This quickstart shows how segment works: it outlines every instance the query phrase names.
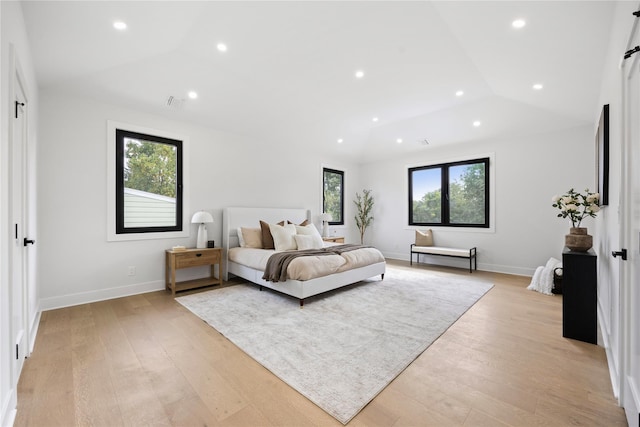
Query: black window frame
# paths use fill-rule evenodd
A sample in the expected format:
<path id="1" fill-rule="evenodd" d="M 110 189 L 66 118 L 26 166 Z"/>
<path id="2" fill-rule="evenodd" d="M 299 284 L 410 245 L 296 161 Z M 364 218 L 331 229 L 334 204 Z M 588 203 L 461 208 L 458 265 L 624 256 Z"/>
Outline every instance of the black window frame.
<path id="1" fill-rule="evenodd" d="M 451 227 L 474 228 L 490 228 L 490 157 L 451 162 L 408 168 L 408 222 L 409 226 L 436 226 Z M 457 166 L 484 163 L 485 167 L 485 199 L 484 214 L 485 222 L 481 224 L 472 224 L 450 223 L 449 188 L 449 168 Z M 441 222 L 434 223 L 413 221 L 413 172 L 428 169 L 437 169 L 441 169 Z"/>
<path id="2" fill-rule="evenodd" d="M 115 173 L 116 185 L 115 189 L 116 197 L 115 211 L 116 226 L 115 231 L 116 235 L 121 234 L 155 233 L 170 232 L 179 232 L 183 231 L 183 141 L 164 137 L 121 129 L 117 128 L 115 133 L 116 155 L 116 168 Z M 126 138 L 136 139 L 145 141 L 171 145 L 175 146 L 177 159 L 176 172 L 176 226 L 130 227 L 124 227 L 124 188 L 124 168 L 125 146 L 124 142 Z"/>
<path id="3" fill-rule="evenodd" d="M 340 215 L 341 217 L 339 221 L 333 220 L 329 221 L 329 225 L 345 225 L 344 206 L 345 176 L 345 171 L 324 167 L 323 166 L 322 180 L 323 208 L 323 212 L 326 212 L 325 207 L 325 190 L 324 192 L 325 184 L 325 173 L 331 173 L 335 174 L 340 175 L 341 182 L 340 191 Z"/>

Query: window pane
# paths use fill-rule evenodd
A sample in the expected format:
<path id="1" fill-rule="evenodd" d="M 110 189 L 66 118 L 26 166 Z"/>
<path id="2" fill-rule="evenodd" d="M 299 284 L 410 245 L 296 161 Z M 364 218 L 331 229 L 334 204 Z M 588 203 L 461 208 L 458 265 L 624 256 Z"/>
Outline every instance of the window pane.
<path id="1" fill-rule="evenodd" d="M 454 166 L 449 167 L 449 192 L 450 224 L 486 224 L 485 214 L 486 196 L 485 188 L 486 178 L 485 163 L 477 163 Z"/>
<path id="2" fill-rule="evenodd" d="M 441 168 L 429 168 L 427 169 L 421 169 L 412 171 L 412 189 L 412 201 L 413 223 L 442 223 L 441 194 L 441 175 L 442 171 Z"/>
<path id="3" fill-rule="evenodd" d="M 120 130 L 116 130 L 116 136 L 119 156 L 117 163 L 118 172 L 117 185 L 117 194 L 116 233 L 129 233 L 163 231 L 181 231 L 181 201 L 179 197 L 180 173 L 180 142 L 163 138 Z"/>
<path id="4" fill-rule="evenodd" d="M 177 187 L 176 183 L 177 159 L 177 147 L 172 145 L 129 138 L 125 138 L 124 181 L 124 228 L 139 227 L 171 227 L 176 225 L 176 201 Z"/>
<path id="5" fill-rule="evenodd" d="M 325 168 L 323 171 L 323 206 L 324 212 L 331 214 L 332 218 L 329 224 L 340 225 L 344 224 L 343 213 L 343 200 L 344 172 Z"/>

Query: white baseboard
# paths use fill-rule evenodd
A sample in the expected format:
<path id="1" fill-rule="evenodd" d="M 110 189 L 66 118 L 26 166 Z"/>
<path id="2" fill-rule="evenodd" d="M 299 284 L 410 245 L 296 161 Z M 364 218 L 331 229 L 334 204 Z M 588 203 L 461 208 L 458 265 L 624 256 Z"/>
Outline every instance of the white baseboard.
<path id="1" fill-rule="evenodd" d="M 610 342 L 604 323 L 600 321 L 604 315 L 602 307 L 598 299 L 597 308 L 597 314 L 598 324 L 600 331 L 599 337 L 602 337 L 602 346 L 604 347 L 607 360 L 611 383 L 614 396 L 619 402 L 620 396 L 620 386 L 618 364 Z"/>
<path id="2" fill-rule="evenodd" d="M 34 316 L 30 325 L 29 340 L 27 352 L 27 357 L 29 357 L 33 351 L 38 330 L 41 317 L 41 312 L 39 305 Z"/>
<path id="3" fill-rule="evenodd" d="M 640 425 L 640 385 L 636 384 L 634 378 L 628 375 L 624 380 L 624 398 L 622 403 L 625 411 L 629 427 L 636 427 Z"/>
<path id="4" fill-rule="evenodd" d="M 532 277 L 535 271 L 535 269 L 523 267 L 518 267 L 490 264 L 478 262 L 478 270 L 515 275 Z M 446 266 L 453 267 L 469 269 L 469 260 L 462 258 L 458 259 L 453 257 L 432 256 L 421 254 L 420 257 L 421 263 Z M 400 260 L 410 262 L 409 256 L 405 253 L 383 252 L 383 255 L 388 259 Z"/>
<path id="5" fill-rule="evenodd" d="M 60 308 L 100 301 L 151 292 L 165 289 L 165 284 L 163 280 L 154 281 L 119 287 L 99 290 L 79 293 L 41 299 L 40 302 L 41 311 L 45 311 Z"/>
<path id="6" fill-rule="evenodd" d="M 17 412 L 17 408 L 10 403 L 13 401 L 15 389 L 11 388 L 7 393 L 3 400 L 2 405 L 0 416 L 0 422 L 2 427 L 13 426 L 16 416 Z"/>

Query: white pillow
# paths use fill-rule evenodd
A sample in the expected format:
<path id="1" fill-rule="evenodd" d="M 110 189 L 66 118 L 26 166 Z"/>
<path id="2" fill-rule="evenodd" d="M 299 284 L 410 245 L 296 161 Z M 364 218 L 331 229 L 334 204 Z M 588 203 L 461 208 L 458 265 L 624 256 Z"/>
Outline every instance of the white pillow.
<path id="1" fill-rule="evenodd" d="M 296 226 L 293 224 L 286 224 L 283 226 L 276 224 L 269 224 L 270 231 L 274 241 L 274 246 L 276 251 L 297 250 L 297 245 L 294 237 L 296 234 Z"/>
<path id="2" fill-rule="evenodd" d="M 237 230 L 237 234 L 239 242 L 239 246 L 241 247 L 245 247 L 246 244 L 244 240 L 241 227 L 238 227 Z"/>
<path id="3" fill-rule="evenodd" d="M 320 248 L 324 246 L 324 242 L 319 232 L 314 224 L 309 224 L 305 226 L 296 225 L 296 231 L 298 235 L 310 236 L 315 240 L 312 244 L 313 248 Z"/>
<path id="4" fill-rule="evenodd" d="M 323 242 L 321 238 L 319 242 L 311 235 L 296 234 L 294 237 L 297 245 L 298 250 L 319 249 L 323 247 Z"/>

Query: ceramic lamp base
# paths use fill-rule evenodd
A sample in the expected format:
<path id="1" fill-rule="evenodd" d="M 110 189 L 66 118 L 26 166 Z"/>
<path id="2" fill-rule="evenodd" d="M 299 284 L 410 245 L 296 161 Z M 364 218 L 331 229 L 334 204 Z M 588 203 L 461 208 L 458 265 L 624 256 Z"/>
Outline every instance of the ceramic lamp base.
<path id="1" fill-rule="evenodd" d="M 207 246 L 207 239 L 208 239 L 206 226 L 204 224 L 200 224 L 198 230 L 197 241 L 196 248 L 200 249 L 201 248 L 206 248 Z"/>

